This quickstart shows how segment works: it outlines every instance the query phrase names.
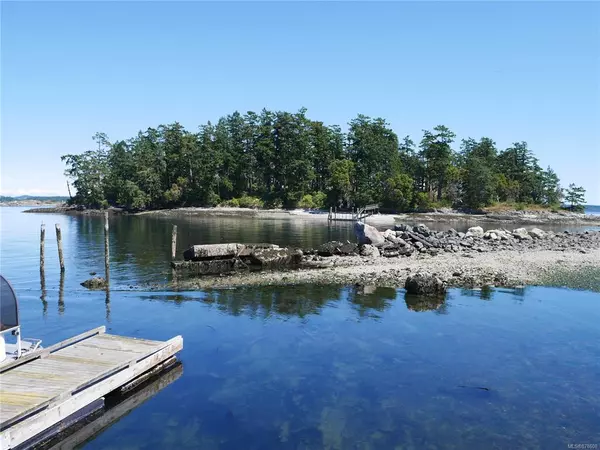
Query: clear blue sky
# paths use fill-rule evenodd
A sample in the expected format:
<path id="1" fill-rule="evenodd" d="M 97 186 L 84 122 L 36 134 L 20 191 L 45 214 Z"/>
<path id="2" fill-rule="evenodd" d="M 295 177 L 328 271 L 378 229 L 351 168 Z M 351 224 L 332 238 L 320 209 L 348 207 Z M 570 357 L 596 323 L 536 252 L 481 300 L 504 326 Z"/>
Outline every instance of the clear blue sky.
<path id="1" fill-rule="evenodd" d="M 545 167 L 550 164 L 558 173 L 564 186 L 573 181 L 586 187 L 588 203 L 600 204 L 600 3 L 515 2 L 317 3 L 271 2 L 267 3 L 67 2 L 61 3 L 1 2 L 1 191 L 5 194 L 29 193 L 66 194 L 66 187 L 60 155 L 93 148 L 92 134 L 102 130 L 112 139 L 127 138 L 148 127 L 178 121 L 189 129 L 237 110 L 243 112 L 268 108 L 294 111 L 305 106 L 311 118 L 343 126 L 358 113 L 386 118 L 400 137 L 409 134 L 418 142 L 422 129 L 444 123 L 460 138 L 490 136 L 503 149 L 515 141 L 527 141 Z"/>

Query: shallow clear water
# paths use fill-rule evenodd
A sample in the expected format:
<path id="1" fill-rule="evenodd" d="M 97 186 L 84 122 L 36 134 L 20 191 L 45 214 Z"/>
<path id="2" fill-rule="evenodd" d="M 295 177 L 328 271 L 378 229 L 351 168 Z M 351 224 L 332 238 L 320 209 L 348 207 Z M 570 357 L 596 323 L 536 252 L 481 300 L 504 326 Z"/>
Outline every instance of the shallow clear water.
<path id="1" fill-rule="evenodd" d="M 101 272 L 103 257 L 101 220 L 47 215 L 46 292 L 42 302 L 38 266 L 39 217 L 4 208 L 2 214 L 0 269 L 14 284 L 20 300 L 24 336 L 43 338 L 47 345 L 104 323 L 111 333 L 162 340 L 180 334 L 184 337 L 182 374 L 139 406 L 81 446 L 90 449 L 200 448 L 205 449 L 360 449 L 428 448 L 437 449 L 493 448 L 563 449 L 572 444 L 600 442 L 600 294 L 551 288 L 526 288 L 521 290 L 451 291 L 444 302 L 423 302 L 390 288 L 325 286 L 268 287 L 193 292 L 128 292 L 128 283 L 148 282 L 169 276 L 170 222 L 128 222 L 119 218 L 110 223 L 114 289 L 111 293 L 85 291 L 79 284 L 93 270 Z M 328 240 L 327 232 L 319 228 L 297 232 L 284 225 L 273 225 L 268 234 L 245 234 L 247 242 L 282 239 Z M 213 226 L 209 221 L 200 228 L 190 227 L 190 240 L 219 235 L 236 236 L 235 224 Z M 61 287 L 52 224 L 62 223 L 67 271 Z"/>

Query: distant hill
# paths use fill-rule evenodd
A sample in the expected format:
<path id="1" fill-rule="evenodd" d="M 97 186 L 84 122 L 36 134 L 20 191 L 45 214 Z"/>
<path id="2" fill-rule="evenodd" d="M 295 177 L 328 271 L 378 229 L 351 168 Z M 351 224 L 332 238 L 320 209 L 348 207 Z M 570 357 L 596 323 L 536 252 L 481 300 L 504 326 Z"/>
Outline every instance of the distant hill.
<path id="1" fill-rule="evenodd" d="M 14 196 L 0 196 L 0 202 L 30 201 L 51 202 L 64 202 L 68 200 L 68 197 L 64 196 L 32 196 L 28 195 Z"/>

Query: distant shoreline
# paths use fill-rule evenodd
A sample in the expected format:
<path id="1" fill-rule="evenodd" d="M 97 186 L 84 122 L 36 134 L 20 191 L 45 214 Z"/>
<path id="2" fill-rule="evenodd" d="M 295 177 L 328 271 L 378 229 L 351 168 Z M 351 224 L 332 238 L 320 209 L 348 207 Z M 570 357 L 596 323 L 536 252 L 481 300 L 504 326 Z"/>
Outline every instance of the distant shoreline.
<path id="1" fill-rule="evenodd" d="M 46 205 L 48 207 L 60 207 L 63 203 L 63 202 L 51 200 L 12 200 L 10 201 L 0 201 L 0 207 L 29 207 L 42 206 Z"/>
<path id="2" fill-rule="evenodd" d="M 378 214 L 368 217 L 366 221 L 374 225 L 385 225 L 405 221 L 412 221 L 429 223 L 434 222 L 452 222 L 493 223 L 541 224 L 560 223 L 595 225 L 600 226 L 600 215 L 595 215 L 566 211 L 554 212 L 543 210 L 511 210 L 482 213 L 467 213 L 448 209 L 438 211 L 392 214 Z M 111 214 L 146 215 L 161 217 L 220 217 L 266 219 L 282 219 L 315 220 L 327 221 L 328 212 L 321 210 L 308 210 L 260 209 L 225 207 L 194 207 L 153 210 L 138 212 L 130 212 L 117 208 L 111 208 L 107 210 L 85 209 L 53 203 L 46 203 L 47 207 L 33 208 L 23 212 L 30 213 L 46 213 L 77 215 L 99 215 L 107 211 Z M 39 206 L 23 204 L 9 206 Z"/>

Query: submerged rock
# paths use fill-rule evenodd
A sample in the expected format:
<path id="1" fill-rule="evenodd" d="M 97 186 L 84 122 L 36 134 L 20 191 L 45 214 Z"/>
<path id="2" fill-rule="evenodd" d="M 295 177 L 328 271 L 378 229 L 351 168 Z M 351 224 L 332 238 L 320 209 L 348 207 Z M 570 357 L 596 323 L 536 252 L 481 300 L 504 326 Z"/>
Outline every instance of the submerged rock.
<path id="1" fill-rule="evenodd" d="M 100 277 L 94 277 L 92 278 L 87 280 L 81 283 L 80 284 L 84 287 L 85 287 L 89 289 L 104 289 L 108 286 L 106 281 L 104 278 Z"/>
<path id="2" fill-rule="evenodd" d="M 426 295 L 430 296 L 435 295 L 442 295 L 446 293 L 446 282 L 435 276 L 426 272 L 421 272 L 407 277 L 405 284 L 405 288 L 408 294 L 419 295 Z"/>

